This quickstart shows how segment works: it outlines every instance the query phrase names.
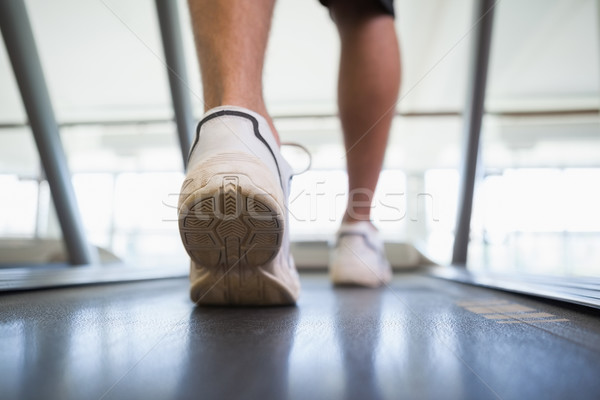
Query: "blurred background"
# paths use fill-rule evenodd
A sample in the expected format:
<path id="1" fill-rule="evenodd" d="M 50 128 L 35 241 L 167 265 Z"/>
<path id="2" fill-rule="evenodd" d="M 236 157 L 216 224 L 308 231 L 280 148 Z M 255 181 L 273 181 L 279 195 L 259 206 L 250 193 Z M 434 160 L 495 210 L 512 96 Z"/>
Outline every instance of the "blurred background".
<path id="1" fill-rule="evenodd" d="M 600 2 L 596 0 L 501 0 L 496 8 L 481 149 L 480 172 L 475 193 L 468 267 L 473 269 L 561 276 L 600 276 Z M 154 1 L 148 0 L 26 0 L 27 6 L 89 240 L 132 265 L 143 267 L 169 264 L 187 267 L 187 257 L 178 235 L 176 205 L 183 172 Z M 456 216 L 462 132 L 462 112 L 465 104 L 474 9 L 472 0 L 396 0 L 397 24 L 403 56 L 403 84 L 374 210 L 375 221 L 388 243 L 411 243 L 436 263 L 450 263 Z M 293 242 L 318 245 L 331 239 L 344 208 L 346 194 L 344 153 L 336 110 L 336 84 L 339 44 L 327 11 L 316 1 L 278 0 L 265 69 L 265 98 L 283 140 L 302 143 L 313 153 L 312 170 L 294 178 L 290 205 Z M 61 233 L 5 47 L 0 45 L 0 237 L 12 240 L 61 237 Z M 179 1 L 188 73 L 188 85 L 197 119 L 203 114 L 202 93 L 186 1 Z"/>

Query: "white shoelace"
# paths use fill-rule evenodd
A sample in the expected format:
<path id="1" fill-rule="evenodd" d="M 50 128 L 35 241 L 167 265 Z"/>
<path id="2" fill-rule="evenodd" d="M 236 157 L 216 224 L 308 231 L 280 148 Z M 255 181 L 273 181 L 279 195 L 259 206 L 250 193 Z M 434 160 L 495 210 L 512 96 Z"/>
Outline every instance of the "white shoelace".
<path id="1" fill-rule="evenodd" d="M 304 173 L 310 169 L 312 165 L 312 156 L 309 150 L 304 146 L 298 143 L 290 142 L 282 142 L 281 145 L 282 154 L 289 163 L 292 168 L 292 176 L 299 175 Z M 302 157 L 300 156 L 291 154 L 285 155 L 284 148 L 294 147 L 301 150 L 305 155 L 306 160 L 304 169 L 296 169 L 296 164 L 298 163 L 298 159 Z"/>

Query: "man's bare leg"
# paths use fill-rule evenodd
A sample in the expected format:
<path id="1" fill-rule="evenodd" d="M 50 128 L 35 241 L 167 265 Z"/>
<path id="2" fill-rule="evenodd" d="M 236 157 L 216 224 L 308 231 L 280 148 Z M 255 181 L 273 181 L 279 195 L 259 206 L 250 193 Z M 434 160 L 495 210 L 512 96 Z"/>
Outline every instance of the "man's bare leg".
<path id="1" fill-rule="evenodd" d="M 255 111 L 266 118 L 278 140 L 278 135 L 267 112 L 262 93 L 262 77 L 264 60 L 275 0 L 231 0 L 227 1 L 205 0 L 189 0 L 189 5 L 202 79 L 205 110 L 224 105 L 240 106 Z"/>
<path id="2" fill-rule="evenodd" d="M 341 39 L 341 52 L 338 93 L 339 111 L 344 135 L 349 183 L 349 201 L 344 218 L 344 222 L 369 221 L 373 194 L 376 187 L 381 169 L 400 84 L 400 55 L 393 17 L 373 8 L 373 2 L 359 0 L 355 1 L 333 0 L 331 6 L 332 14 Z"/>

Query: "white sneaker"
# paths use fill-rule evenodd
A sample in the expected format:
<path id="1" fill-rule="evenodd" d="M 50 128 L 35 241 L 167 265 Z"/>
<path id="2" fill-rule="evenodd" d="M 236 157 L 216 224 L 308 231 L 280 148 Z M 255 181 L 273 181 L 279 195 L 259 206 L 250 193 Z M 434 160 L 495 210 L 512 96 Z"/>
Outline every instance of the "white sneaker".
<path id="1" fill-rule="evenodd" d="M 256 113 L 241 107 L 225 106 L 208 111 L 198 125 L 195 142 L 190 153 L 187 176 L 183 183 L 179 200 L 179 230 L 185 248 L 191 258 L 191 299 L 198 304 L 280 305 L 296 303 L 300 289 L 299 278 L 289 251 L 289 237 L 287 205 L 291 175 L 291 168 L 281 155 L 274 136 L 266 120 Z"/>
<path id="2" fill-rule="evenodd" d="M 387 283 L 391 280 L 392 276 L 391 268 L 384 251 L 384 245 L 375 227 L 369 222 L 343 223 L 336 234 L 336 242 L 330 253 L 330 260 L 329 271 L 331 280 L 334 284 L 347 285 L 355 285 L 371 287 L 377 287 Z"/>

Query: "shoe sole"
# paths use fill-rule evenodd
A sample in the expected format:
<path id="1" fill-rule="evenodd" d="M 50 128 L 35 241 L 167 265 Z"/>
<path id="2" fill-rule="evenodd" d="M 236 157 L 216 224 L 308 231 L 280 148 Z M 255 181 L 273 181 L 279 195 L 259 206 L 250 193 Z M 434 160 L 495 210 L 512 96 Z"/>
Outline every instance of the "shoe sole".
<path id="1" fill-rule="evenodd" d="M 182 204 L 181 210 L 188 210 L 184 213 L 180 212 L 179 225 L 180 234 L 185 248 L 194 261 L 206 268 L 229 267 L 239 264 L 246 266 L 257 266 L 265 264 L 275 257 L 281 246 L 284 228 L 284 219 L 277 203 L 271 195 L 254 185 L 248 176 L 240 174 L 220 174 L 212 177 L 206 185 L 192 193 Z"/>
<path id="2" fill-rule="evenodd" d="M 297 297 L 291 288 L 260 267 L 252 268 L 236 265 L 228 269 L 218 270 L 201 269 L 191 282 L 190 296 L 193 302 L 198 305 L 226 305 L 249 306 L 270 306 L 293 305 Z M 192 268 L 196 267 L 192 263 Z"/>
<path id="3" fill-rule="evenodd" d="M 183 202 L 180 207 L 179 230 L 185 248 L 192 260 L 192 273 L 191 298 L 196 304 L 229 305 L 273 305 L 294 304 L 294 296 L 286 285 L 262 267 L 276 257 L 282 245 L 285 223 L 282 210 L 276 199 L 268 192 L 257 186 L 248 175 L 237 173 L 228 173 L 212 175 L 206 185 L 192 192 Z"/>

